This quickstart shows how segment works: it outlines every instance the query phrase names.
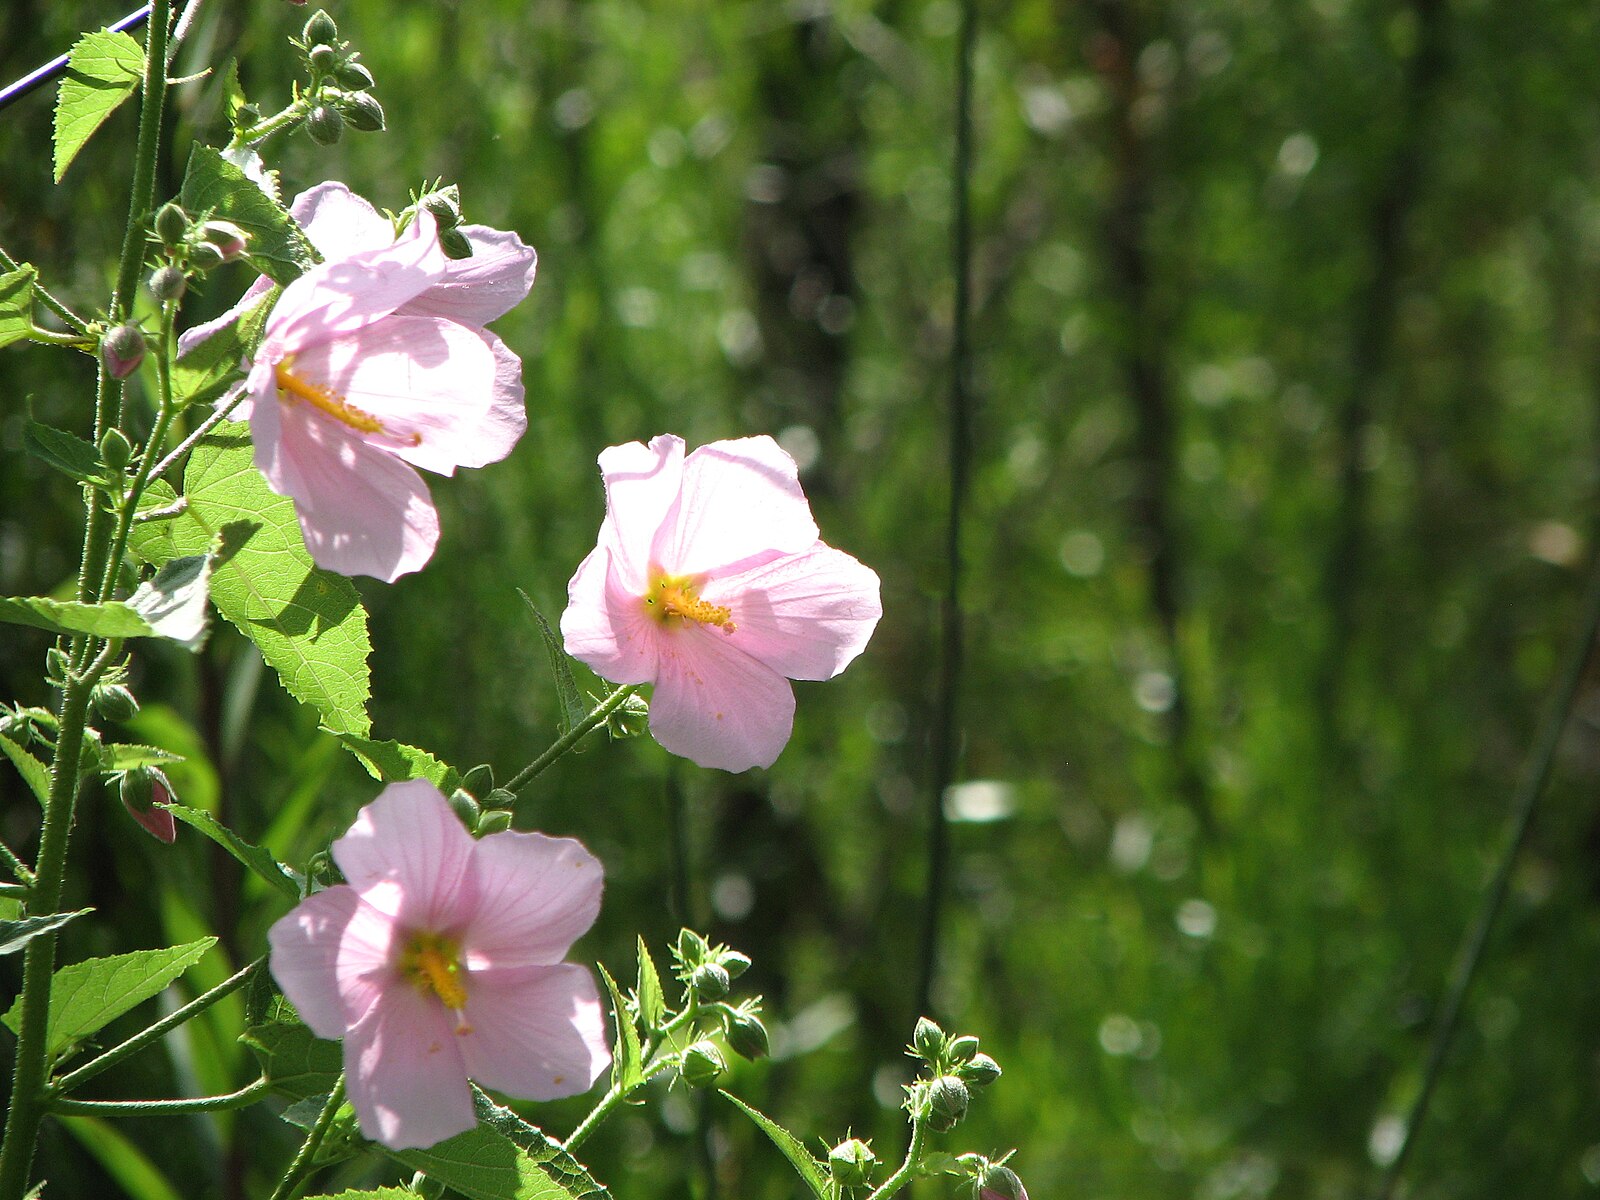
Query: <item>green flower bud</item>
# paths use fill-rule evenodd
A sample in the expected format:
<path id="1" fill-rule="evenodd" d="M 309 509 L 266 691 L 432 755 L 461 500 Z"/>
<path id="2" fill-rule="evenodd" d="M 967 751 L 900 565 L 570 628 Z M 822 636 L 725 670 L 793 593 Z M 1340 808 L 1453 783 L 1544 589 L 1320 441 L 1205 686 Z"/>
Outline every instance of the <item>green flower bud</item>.
<path id="1" fill-rule="evenodd" d="M 368 92 L 354 92 L 346 95 L 339 100 L 339 109 L 348 124 L 354 129 L 360 132 L 379 132 L 385 129 L 385 116 L 381 103 Z"/>
<path id="2" fill-rule="evenodd" d="M 337 28 L 333 18 L 325 11 L 320 9 L 308 19 L 303 28 L 302 39 L 306 45 L 313 46 L 319 43 L 333 43 L 337 37 Z"/>
<path id="3" fill-rule="evenodd" d="M 335 78 L 341 87 L 354 92 L 366 91 L 375 85 L 375 80 L 368 68 L 358 62 L 350 61 L 342 64 L 335 70 Z"/>
<path id="4" fill-rule="evenodd" d="M 494 776 L 491 764 L 480 764 L 467 772 L 462 781 L 462 789 L 476 797 L 486 797 L 494 788 Z"/>
<path id="5" fill-rule="evenodd" d="M 450 228 L 439 230 L 439 242 L 447 257 L 453 260 L 469 259 L 473 253 L 471 243 L 459 229 Z"/>
<path id="6" fill-rule="evenodd" d="M 1002 1071 L 997 1062 L 987 1054 L 979 1053 L 958 1068 L 958 1076 L 971 1087 L 978 1088 L 986 1087 L 1001 1077 Z"/>
<path id="7" fill-rule="evenodd" d="M 307 54 L 307 58 L 310 65 L 315 71 L 321 74 L 327 74 L 333 71 L 338 62 L 338 55 L 334 47 L 325 43 L 313 44 Z"/>
<path id="8" fill-rule="evenodd" d="M 843 1187 L 859 1187 L 870 1183 L 873 1171 L 878 1161 L 870 1147 L 858 1139 L 852 1138 L 838 1144 L 829 1152 L 828 1165 L 833 1179 Z"/>
<path id="9" fill-rule="evenodd" d="M 1028 1200 L 1028 1195 L 1020 1179 L 1015 1172 L 1003 1165 L 991 1164 L 986 1167 L 974 1182 L 975 1200 Z"/>
<path id="10" fill-rule="evenodd" d="M 925 1060 L 932 1061 L 943 1055 L 947 1044 L 947 1037 L 939 1025 L 926 1016 L 920 1017 L 915 1028 L 912 1043 L 917 1054 Z"/>
<path id="11" fill-rule="evenodd" d="M 685 1051 L 680 1070 L 681 1075 L 685 1082 L 695 1087 L 707 1087 L 713 1085 L 728 1069 L 720 1049 L 712 1041 L 702 1040 L 694 1043 Z"/>
<path id="12" fill-rule="evenodd" d="M 693 971 L 688 982 L 690 986 L 704 1000 L 720 1000 L 728 994 L 730 983 L 729 975 L 726 969 L 716 963 L 704 963 Z"/>
<path id="13" fill-rule="evenodd" d="M 174 301 L 182 297 L 187 288 L 187 279 L 185 273 L 177 267 L 169 265 L 158 269 L 150 276 L 148 285 L 152 295 L 162 302 Z"/>
<path id="14" fill-rule="evenodd" d="M 970 1097 L 967 1086 L 957 1076 L 943 1075 L 934 1080 L 928 1091 L 928 1117 L 930 1126 L 937 1131 L 949 1130 L 966 1115 Z"/>
<path id="15" fill-rule="evenodd" d="M 753 1014 L 740 1009 L 729 1014 L 727 1018 L 727 1041 L 730 1048 L 743 1058 L 754 1061 L 767 1055 L 771 1049 L 767 1030 L 761 1020 Z"/>
<path id="16" fill-rule="evenodd" d="M 165 246 L 172 247 L 182 241 L 188 231 L 189 221 L 188 213 L 175 201 L 164 204 L 156 213 L 153 224 L 156 235 Z"/>
<path id="17" fill-rule="evenodd" d="M 256 104 L 247 102 L 240 105 L 233 113 L 233 122 L 236 129 L 247 130 L 256 125 L 260 120 L 260 109 Z"/>
<path id="18" fill-rule="evenodd" d="M 484 807 L 489 808 L 510 808 L 515 804 L 516 794 L 505 788 L 495 787 L 483 799 Z"/>
<path id="19" fill-rule="evenodd" d="M 476 799 L 465 790 L 458 788 L 449 796 L 449 804 L 460 820 L 470 829 L 476 829 L 482 815 L 482 810 Z"/>
<path id="20" fill-rule="evenodd" d="M 512 825 L 513 814 L 505 809 L 494 808 L 485 810 L 480 817 L 477 824 L 476 832 L 479 837 L 483 837 L 510 829 Z"/>
<path id="21" fill-rule="evenodd" d="M 720 958 L 720 962 L 726 971 L 730 979 L 737 979 L 745 973 L 751 965 L 751 959 L 741 952 L 730 950 L 723 953 Z"/>
<path id="22" fill-rule="evenodd" d="M 962 1063 L 971 1060 L 978 1051 L 979 1040 L 976 1036 L 964 1035 L 955 1038 L 950 1041 L 947 1048 L 947 1057 L 953 1063 Z"/>
<path id="23" fill-rule="evenodd" d="M 331 146 L 339 141 L 343 134 L 344 120 L 337 110 L 325 105 L 319 105 L 312 110 L 307 119 L 307 131 L 313 141 L 322 146 Z"/>
<path id="24" fill-rule="evenodd" d="M 125 434 L 119 429 L 114 427 L 107 430 L 100 441 L 99 450 L 101 461 L 114 471 L 120 472 L 126 468 L 131 459 L 132 448 Z M 142 353 L 142 339 L 140 347 Z"/>
<path id="25" fill-rule="evenodd" d="M 121 684 L 99 684 L 91 692 L 91 703 L 95 710 L 108 720 L 119 722 L 130 720 L 139 710 L 139 704 L 129 689 Z"/>
<path id="26" fill-rule="evenodd" d="M 108 372 L 113 378 L 122 379 L 131 374 L 142 362 L 146 348 L 142 333 L 136 325 L 124 324 L 107 331 L 101 338 L 101 356 Z M 128 461 L 125 457 L 121 465 L 125 466 Z"/>
<path id="27" fill-rule="evenodd" d="M 193 269 L 203 272 L 209 271 L 221 265 L 224 261 L 224 254 L 219 247 L 209 242 L 200 242 L 192 247 L 189 254 L 189 264 Z"/>
<path id="28" fill-rule="evenodd" d="M 420 198 L 419 206 L 431 214 L 441 230 L 454 227 L 460 223 L 461 214 L 457 200 L 449 191 L 442 190 L 429 193 Z"/>
<path id="29" fill-rule="evenodd" d="M 707 950 L 706 942 L 694 931 L 684 928 L 680 932 L 677 942 L 677 957 L 684 968 L 691 970 L 699 965 L 704 960 Z"/>

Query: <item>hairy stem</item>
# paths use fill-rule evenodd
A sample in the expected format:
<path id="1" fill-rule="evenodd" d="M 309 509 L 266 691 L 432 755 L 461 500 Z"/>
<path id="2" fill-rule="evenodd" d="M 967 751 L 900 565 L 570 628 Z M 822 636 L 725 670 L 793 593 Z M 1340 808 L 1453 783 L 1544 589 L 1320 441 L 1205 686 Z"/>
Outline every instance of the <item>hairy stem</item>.
<path id="1" fill-rule="evenodd" d="M 161 129 L 165 108 L 167 48 L 171 14 L 171 0 L 154 0 L 147 29 L 146 56 L 138 140 L 127 226 L 121 253 L 117 283 L 109 311 L 110 323 L 119 324 L 126 320 L 130 312 L 144 254 L 147 219 L 154 206 L 154 188 Z"/>
<path id="2" fill-rule="evenodd" d="M 910 1182 L 921 1158 L 927 1130 L 925 1117 L 913 1116 L 911 1137 L 905 1158 L 900 1167 L 881 1185 L 869 1194 L 868 1200 L 886 1200 Z"/>
<path id="3" fill-rule="evenodd" d="M 263 1098 L 269 1090 L 269 1081 L 263 1076 L 235 1092 L 217 1096 L 173 1099 L 119 1101 L 74 1100 L 62 1097 L 52 1098 L 48 1104 L 52 1111 L 65 1114 L 125 1116 L 158 1116 L 223 1111 L 245 1107 Z"/>
<path id="4" fill-rule="evenodd" d="M 643 685 L 634 684 L 618 687 L 587 715 L 505 785 L 508 790 L 517 792 L 580 742 L 582 738 L 602 723 Z"/>

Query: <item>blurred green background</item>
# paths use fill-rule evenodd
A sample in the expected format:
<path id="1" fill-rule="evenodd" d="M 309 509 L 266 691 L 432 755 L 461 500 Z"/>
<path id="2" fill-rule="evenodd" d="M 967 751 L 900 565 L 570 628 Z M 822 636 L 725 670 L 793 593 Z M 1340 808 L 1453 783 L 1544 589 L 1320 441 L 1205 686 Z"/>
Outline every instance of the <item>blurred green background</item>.
<path id="1" fill-rule="evenodd" d="M 1573 635 L 1600 487 L 1600 9 L 1585 0 L 1099 0 L 981 3 L 975 94 L 975 395 L 961 754 L 934 1009 L 949 1027 L 976 1034 L 1007 1071 L 948 1144 L 995 1153 L 1010 1147 L 1035 1199 L 1364 1197 L 1396 1149 L 1453 955 L 1498 851 L 1514 781 Z M 608 865 L 606 911 L 579 951 L 627 974 L 637 931 L 660 949 L 686 920 L 753 955 L 748 987 L 767 995 L 777 1054 L 733 1086 L 821 1148 L 852 1130 L 897 1161 L 927 870 L 927 804 L 946 489 L 953 82 L 959 7 L 951 0 L 690 3 L 342 0 L 329 8 L 376 76 L 392 132 L 267 145 L 290 193 L 331 176 L 393 209 L 434 176 L 460 183 L 468 220 L 517 229 L 541 254 L 533 297 L 496 327 L 525 360 L 530 432 L 508 462 L 432 483 L 445 533 L 432 567 L 393 586 L 362 585 L 373 616 L 375 732 L 510 775 L 554 736 L 554 693 L 519 586 L 554 618 L 604 509 L 594 459 L 603 446 L 671 430 L 698 441 L 770 431 L 797 457 L 824 536 L 880 571 L 887 613 L 866 656 L 832 684 L 801 684 L 795 738 L 773 770 L 734 777 L 676 763 L 647 740 L 595 747 L 539 780 L 518 823 L 584 838 Z M 1600 1188 L 1600 678 L 1588 679 L 1407 1179 L 1415 1198 L 1581 1197 Z M 200 658 L 141 652 L 134 736 L 192 752 L 178 789 L 296 862 L 342 830 L 375 787 L 225 629 Z M 232 963 L 253 958 L 281 907 L 189 836 L 159 848 L 94 787 L 82 801 L 73 898 L 100 911 L 67 931 L 74 957 L 221 931 Z M 86 310 L 104 302 L 125 203 L 134 114 L 121 111 L 57 187 L 49 183 L 49 94 L 0 113 L 0 243 Z M 142 1152 L 184 1197 L 265 1194 L 297 1138 L 260 1108 L 231 1120 L 153 1121 L 47 1127 L 39 1165 L 57 1196 L 170 1195 L 135 1173 Z M 0 356 L 0 593 L 48 591 L 73 572 L 81 513 L 74 488 L 19 451 L 25 414 L 87 430 L 91 364 L 27 347 Z M 730 1108 L 675 1092 L 612 1122 L 590 1144 L 589 1161 L 618 1197 L 793 1197 L 798 1186 L 770 1146 Z M 301 8 L 212 2 L 174 68 L 180 75 L 235 55 L 250 96 L 268 112 L 288 99 Z M 103 1096 L 230 1090 L 254 1077 L 230 1006 L 102 1084 Z M 0 15 L 0 81 L 17 76 L 120 12 L 86 0 L 11 0 Z M 189 140 L 222 137 L 213 82 L 180 86 L 162 195 L 174 194 Z M 0 633 L 0 695 L 40 703 L 44 634 Z M 0 774 L 4 837 L 28 847 L 37 811 L 11 772 Z M 226 306 L 248 280 L 236 267 L 188 307 L 195 319 Z M 583 1105 L 526 1110 L 564 1134 Z M 215 953 L 185 984 L 213 983 L 232 969 Z"/>

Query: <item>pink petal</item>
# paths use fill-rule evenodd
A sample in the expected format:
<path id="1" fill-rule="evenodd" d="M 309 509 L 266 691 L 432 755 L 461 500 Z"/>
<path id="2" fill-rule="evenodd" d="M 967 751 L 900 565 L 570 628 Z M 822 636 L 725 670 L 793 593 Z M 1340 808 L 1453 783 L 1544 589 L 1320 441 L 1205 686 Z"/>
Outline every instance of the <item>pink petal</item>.
<path id="1" fill-rule="evenodd" d="M 772 765 L 791 735 L 795 701 L 789 681 L 734 646 L 721 630 L 686 624 L 661 637 L 658 677 L 650 705 L 650 732 L 663 747 L 702 766 L 735 772 Z"/>
<path id="2" fill-rule="evenodd" d="M 316 411 L 301 399 L 290 404 L 300 419 L 321 424 L 343 436 L 366 439 L 420 468 L 450 475 L 458 463 L 482 461 L 485 442 L 497 439 L 498 430 L 491 418 L 498 363 L 489 345 L 473 330 L 438 318 L 393 316 L 352 332 L 308 346 L 294 356 L 291 369 L 297 378 L 327 388 L 333 395 L 381 422 L 384 432 L 372 435 L 342 426 L 338 419 Z"/>
<path id="3" fill-rule="evenodd" d="M 569 604 L 561 616 L 560 626 L 566 651 L 609 681 L 621 684 L 636 684 L 654 681 L 657 670 L 657 641 L 661 627 L 645 613 L 638 593 L 629 592 L 618 576 L 615 558 L 611 550 L 602 544 L 587 556 L 569 583 Z"/>
<path id="4" fill-rule="evenodd" d="M 353 888 L 339 885 L 307 897 L 269 929 L 271 973 L 303 1019 L 320 1038 L 340 1038 L 370 1010 L 385 982 L 391 979 L 390 959 L 393 922 L 362 902 Z"/>
<path id="5" fill-rule="evenodd" d="M 731 643 L 780 674 L 793 679 L 824 680 L 839 674 L 865 647 L 882 613 L 878 575 L 851 556 L 817 541 L 808 551 L 779 558 L 726 577 L 713 577 L 700 593 L 707 602 L 730 607 L 736 627 Z"/>
<path id="6" fill-rule="evenodd" d="M 606 489 L 607 513 L 600 540 L 609 543 L 617 555 L 617 573 L 629 591 L 642 596 L 648 584 L 652 556 L 658 536 L 669 520 L 676 521 L 675 510 L 682 484 L 684 441 L 675 435 L 657 435 L 647 447 L 637 441 L 604 449 L 598 459 Z"/>
<path id="7" fill-rule="evenodd" d="M 800 486 L 795 462 L 770 436 L 761 436 L 705 444 L 690 454 L 683 464 L 681 495 L 675 526 L 664 527 L 653 548 L 653 558 L 674 575 L 696 575 L 771 552 L 797 553 L 817 540 L 818 530 Z"/>
<path id="8" fill-rule="evenodd" d="M 181 333 L 178 340 L 179 356 L 187 355 L 196 347 L 241 318 L 247 310 L 275 286 L 270 279 L 263 276 L 256 279 L 245 292 L 239 301 L 219 317 L 195 326 Z"/>
<path id="9" fill-rule="evenodd" d="M 521 360 L 501 339 L 491 332 L 484 330 L 478 333 L 495 358 L 495 379 L 489 412 L 477 426 L 475 447 L 470 458 L 462 458 L 457 465 L 475 467 L 499 461 L 508 456 L 527 429 L 527 417 Z"/>
<path id="10" fill-rule="evenodd" d="M 387 451 L 368 444 L 353 433 L 302 408 L 285 414 L 283 403 L 257 394 L 251 417 L 256 464 L 276 493 L 292 497 L 307 549 L 318 566 L 347 575 L 370 575 L 388 582 L 422 567 L 431 557 L 439 536 L 438 518 L 425 485 L 413 469 Z"/>
<path id="11" fill-rule="evenodd" d="M 362 808 L 350 830 L 331 846 L 338 867 L 363 900 L 407 928 L 445 934 L 459 932 L 473 913 L 477 895 L 470 870 L 475 843 L 438 789 L 425 779 L 388 784 L 376 800 Z"/>
<path id="12" fill-rule="evenodd" d="M 464 1013 L 471 1031 L 457 1038 L 468 1074 L 480 1084 L 522 1099 L 550 1100 L 586 1092 L 607 1068 L 610 1058 L 604 1013 L 590 972 L 574 963 L 473 974 Z"/>
<path id="13" fill-rule="evenodd" d="M 364 1135 L 393 1150 L 426 1147 L 475 1127 L 476 1119 L 453 1017 L 435 998 L 403 983 L 387 988 L 365 1018 L 347 1033 L 344 1052 L 348 1091 Z"/>
<path id="14" fill-rule="evenodd" d="M 318 252 L 328 259 L 347 257 L 353 254 L 386 248 L 395 241 L 393 224 L 369 203 L 341 182 L 329 181 L 317 185 L 298 195 L 289 210 Z"/>
<path id="15" fill-rule="evenodd" d="M 526 298 L 534 281 L 538 256 L 534 249 L 524 244 L 515 232 L 502 231 L 475 224 L 458 227 L 474 248 L 471 258 L 450 261 L 445 278 L 407 304 L 404 312 L 439 316 L 478 328 L 499 317 Z"/>
<path id="16" fill-rule="evenodd" d="M 559 963 L 573 942 L 591 926 L 599 913 L 603 872 L 600 862 L 576 840 L 507 830 L 481 839 L 474 847 L 472 868 L 476 875 L 478 898 L 476 913 L 462 936 L 462 949 L 469 970 Z"/>
<path id="17" fill-rule="evenodd" d="M 433 285 L 443 275 L 449 262 L 439 248 L 432 217 L 424 213 L 392 244 L 332 260 L 311 269 L 284 289 L 271 315 L 259 356 L 279 360 L 317 342 L 346 334 L 390 315 L 395 309 Z"/>

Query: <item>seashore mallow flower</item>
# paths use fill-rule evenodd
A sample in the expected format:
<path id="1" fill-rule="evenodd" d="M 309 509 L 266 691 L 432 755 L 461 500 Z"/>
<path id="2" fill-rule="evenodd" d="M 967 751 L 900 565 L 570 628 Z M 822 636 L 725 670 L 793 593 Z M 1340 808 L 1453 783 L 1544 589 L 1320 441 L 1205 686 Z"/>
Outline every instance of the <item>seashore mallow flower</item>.
<path id="1" fill-rule="evenodd" d="M 416 467 L 450 476 L 458 466 L 479 467 L 506 457 L 527 427 L 520 359 L 484 326 L 524 299 L 533 283 L 537 255 L 513 233 L 472 225 L 459 227 L 475 252 L 468 259 L 450 260 L 440 248 L 434 219 L 423 210 L 397 239 L 391 221 L 341 183 L 325 183 L 297 197 L 290 210 L 325 260 L 285 288 L 267 319 L 262 342 L 249 364 L 236 417 L 249 418 L 257 465 L 274 491 L 292 498 L 308 550 L 318 565 L 347 575 L 369 575 L 388 581 L 418 569 L 430 559 L 439 538 L 438 515 Z M 180 348 L 187 353 L 271 290 L 270 281 L 258 280 L 232 312 L 184 334 Z"/>
<path id="2" fill-rule="evenodd" d="M 285 994 L 318 1037 L 342 1038 L 348 1092 L 364 1135 L 394 1150 L 428 1146 L 475 1126 L 469 1080 L 518 1098 L 548 1100 L 586 1092 L 610 1063 L 605 1021 L 593 978 L 585 967 L 562 961 L 573 941 L 590 927 L 599 911 L 602 866 L 578 841 L 507 830 L 474 841 L 432 783 L 411 781 L 389 785 L 332 847 L 333 858 L 349 882 L 312 894 L 270 928 L 271 971 Z"/>
<path id="3" fill-rule="evenodd" d="M 768 435 L 707 443 L 686 456 L 683 438 L 660 434 L 647 445 L 636 442 L 608 448 L 598 457 L 606 492 L 606 512 L 596 547 L 573 575 L 561 627 L 567 652 L 615 684 L 652 684 L 650 732 L 664 748 L 706 767 L 735 771 L 773 764 L 791 734 L 795 705 L 790 679 L 823 680 L 839 674 L 865 647 L 882 612 L 877 574 L 854 558 L 821 542 L 792 458 Z"/>

